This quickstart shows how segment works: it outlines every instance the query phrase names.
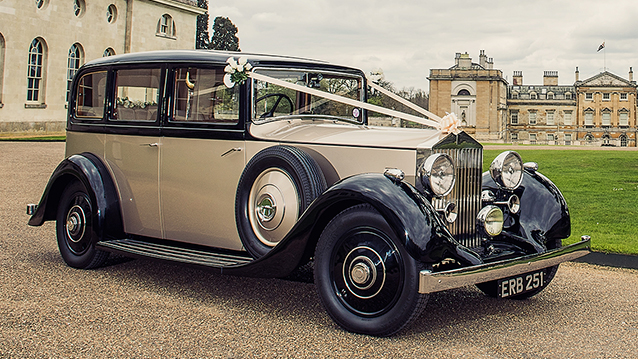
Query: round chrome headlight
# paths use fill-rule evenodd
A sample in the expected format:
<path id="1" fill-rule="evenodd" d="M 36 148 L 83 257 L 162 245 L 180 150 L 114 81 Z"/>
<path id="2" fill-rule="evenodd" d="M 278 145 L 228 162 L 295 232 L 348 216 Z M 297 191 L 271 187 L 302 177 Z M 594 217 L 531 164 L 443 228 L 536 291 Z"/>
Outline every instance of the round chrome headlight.
<path id="1" fill-rule="evenodd" d="M 450 193 L 454 186 L 455 182 L 455 168 L 451 158 L 446 154 L 439 153 L 429 156 L 423 164 L 419 172 L 420 181 L 424 188 L 435 196 L 440 197 L 444 196 Z"/>
<path id="2" fill-rule="evenodd" d="M 481 210 L 477 216 L 477 225 L 488 235 L 492 237 L 499 235 L 501 233 L 503 226 L 504 218 L 502 210 L 496 206 L 490 205 L 485 207 Z"/>
<path id="3" fill-rule="evenodd" d="M 519 154 L 513 151 L 507 151 L 498 155 L 490 165 L 490 173 L 493 180 L 500 186 L 509 190 L 516 189 L 521 184 L 523 176 L 523 164 Z"/>

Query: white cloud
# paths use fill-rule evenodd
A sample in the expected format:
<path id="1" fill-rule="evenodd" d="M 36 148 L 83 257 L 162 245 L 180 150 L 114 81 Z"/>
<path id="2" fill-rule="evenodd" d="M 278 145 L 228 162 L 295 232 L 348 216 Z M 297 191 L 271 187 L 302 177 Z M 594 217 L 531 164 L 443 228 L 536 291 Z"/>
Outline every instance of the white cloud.
<path id="1" fill-rule="evenodd" d="M 337 63 L 359 67 L 367 71 L 377 68 L 383 68 L 387 80 L 394 82 L 397 87 L 414 87 L 428 90 L 429 85 L 426 79 L 431 68 L 447 68 L 453 65 L 455 52 L 468 52 L 477 63 L 480 50 L 484 49 L 488 57 L 492 57 L 496 68 L 501 70 L 510 79 L 513 70 L 523 70 L 525 83 L 541 84 L 544 70 L 559 71 L 559 83 L 564 84 L 574 83 L 574 67 L 579 66 L 582 79 L 596 74 L 605 68 L 625 78 L 629 67 L 635 65 L 638 49 L 635 45 L 638 37 L 638 10 L 633 1 L 623 0 L 618 1 L 576 0 L 563 1 L 547 0 L 534 1 L 500 0 L 469 1 L 465 0 L 436 1 L 402 0 L 389 1 L 337 0 L 300 1 L 296 0 L 215 0 L 209 10 L 211 19 L 217 16 L 228 16 L 239 29 L 240 45 L 243 51 L 283 54 L 322 59 Z M 595 51 L 602 41 L 606 41 L 605 53 Z"/>

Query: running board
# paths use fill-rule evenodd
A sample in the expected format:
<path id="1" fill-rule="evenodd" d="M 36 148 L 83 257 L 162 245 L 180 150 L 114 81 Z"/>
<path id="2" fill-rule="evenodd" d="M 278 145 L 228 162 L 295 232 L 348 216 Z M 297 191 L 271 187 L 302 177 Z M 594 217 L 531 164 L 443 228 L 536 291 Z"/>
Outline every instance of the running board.
<path id="1" fill-rule="evenodd" d="M 253 259 L 247 256 L 219 253 L 187 248 L 177 245 L 160 244 L 133 239 L 120 239 L 98 242 L 95 247 L 108 251 L 170 261 L 215 268 L 223 268 L 242 265 L 251 262 Z"/>

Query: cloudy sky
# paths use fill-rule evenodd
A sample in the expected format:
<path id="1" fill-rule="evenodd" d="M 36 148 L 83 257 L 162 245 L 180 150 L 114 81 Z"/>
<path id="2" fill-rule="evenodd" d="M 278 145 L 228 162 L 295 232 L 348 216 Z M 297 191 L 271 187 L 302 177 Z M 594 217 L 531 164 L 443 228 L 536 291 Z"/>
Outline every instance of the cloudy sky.
<path id="1" fill-rule="evenodd" d="M 588 0 L 552 1 L 485 0 L 481 1 L 375 0 L 209 0 L 210 25 L 216 16 L 229 17 L 239 30 L 238 35 L 242 51 L 300 56 L 321 59 L 340 64 L 358 67 L 367 72 L 377 68 L 383 69 L 387 80 L 393 82 L 396 87 L 413 87 L 429 91 L 428 75 L 431 68 L 450 68 L 454 63 L 455 52 L 468 52 L 474 62 L 478 62 L 479 51 L 483 49 L 487 56 L 494 59 L 494 67 L 501 70 L 510 84 L 513 70 L 523 70 L 524 84 L 542 84 L 543 70 L 559 71 L 559 84 L 572 84 L 574 80 L 574 69 L 579 66 L 581 80 L 602 72 L 604 68 L 626 79 L 630 66 L 636 67 L 638 77 L 638 6 L 635 0 Z M 605 49 L 597 53 L 597 49 L 604 40 Z"/>

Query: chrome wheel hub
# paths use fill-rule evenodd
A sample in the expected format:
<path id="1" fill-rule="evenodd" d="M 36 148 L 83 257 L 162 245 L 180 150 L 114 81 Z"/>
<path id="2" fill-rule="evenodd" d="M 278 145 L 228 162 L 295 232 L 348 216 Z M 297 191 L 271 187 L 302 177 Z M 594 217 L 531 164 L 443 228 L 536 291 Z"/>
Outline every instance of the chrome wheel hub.
<path id="1" fill-rule="evenodd" d="M 256 207 L 257 215 L 261 223 L 267 222 L 272 220 L 275 216 L 277 209 L 276 203 L 274 199 L 270 194 L 266 193 L 259 200 Z"/>
<path id="2" fill-rule="evenodd" d="M 374 249 L 366 246 L 361 246 L 355 248 L 348 253 L 344 262 L 343 274 L 344 276 L 344 282 L 351 293 L 358 298 L 365 299 L 371 298 L 377 295 L 384 285 L 385 279 L 385 266 L 381 257 Z"/>
<path id="3" fill-rule="evenodd" d="M 368 289 L 373 285 L 375 280 L 377 276 L 377 272 L 376 267 L 370 258 L 363 256 L 359 256 L 352 261 L 350 265 L 350 274 L 351 280 L 353 284 L 356 288 L 360 290 L 364 290 Z"/>
<path id="4" fill-rule="evenodd" d="M 281 169 L 277 168 L 272 168 L 265 171 L 258 176 L 251 188 L 248 200 L 248 215 L 251 227 L 255 235 L 260 242 L 269 247 L 273 247 L 286 235 L 296 222 L 299 215 L 299 196 L 293 180 L 288 173 Z"/>
<path id="5" fill-rule="evenodd" d="M 66 230 L 69 240 L 76 243 L 80 241 L 84 235 L 85 227 L 86 223 L 86 219 L 84 211 L 82 207 L 78 205 L 74 205 L 69 211 L 67 215 L 66 224 Z"/>

